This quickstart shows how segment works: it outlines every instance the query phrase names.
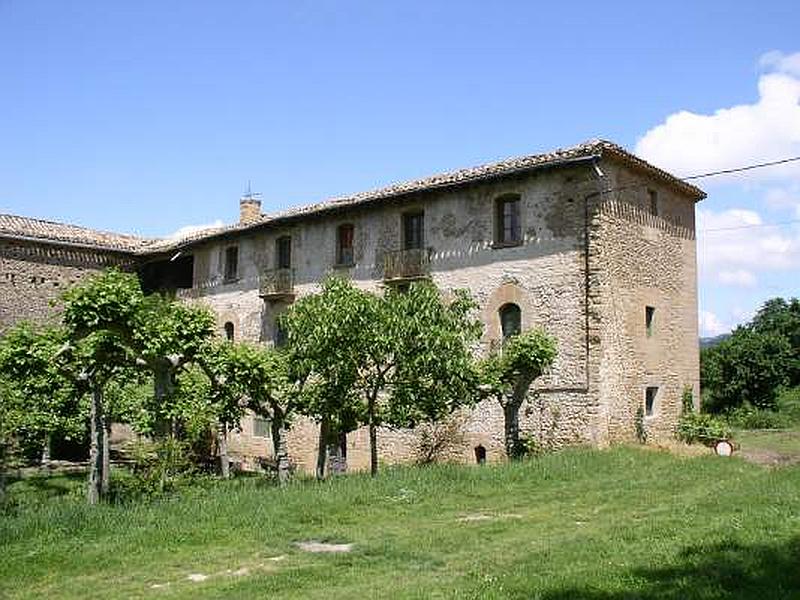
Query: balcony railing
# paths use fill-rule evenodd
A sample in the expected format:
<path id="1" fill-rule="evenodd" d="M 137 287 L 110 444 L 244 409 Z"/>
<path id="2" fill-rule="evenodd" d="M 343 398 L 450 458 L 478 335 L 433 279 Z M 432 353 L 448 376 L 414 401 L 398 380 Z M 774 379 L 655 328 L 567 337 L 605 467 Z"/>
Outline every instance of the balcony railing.
<path id="1" fill-rule="evenodd" d="M 388 252 L 384 256 L 384 280 L 388 281 L 410 279 L 417 279 L 429 276 L 430 272 L 430 266 L 431 248 L 421 248 L 419 249 L 411 249 Z"/>
<path id="2" fill-rule="evenodd" d="M 294 295 L 294 276 L 293 269 L 289 268 L 280 268 L 278 269 L 271 269 L 262 271 L 259 283 L 259 296 L 266 299 L 276 299 Z"/>

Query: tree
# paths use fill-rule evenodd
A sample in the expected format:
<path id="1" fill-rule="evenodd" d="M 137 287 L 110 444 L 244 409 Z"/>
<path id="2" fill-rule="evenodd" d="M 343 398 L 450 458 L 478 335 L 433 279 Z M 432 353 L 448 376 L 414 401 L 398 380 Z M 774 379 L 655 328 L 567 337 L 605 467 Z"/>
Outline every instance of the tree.
<path id="1" fill-rule="evenodd" d="M 791 358 L 789 362 L 787 376 L 789 385 L 794 386 L 800 385 L 800 300 L 796 298 L 785 299 L 781 298 L 774 298 L 766 301 L 747 327 L 755 333 L 773 335 L 785 338 L 791 347 Z"/>
<path id="2" fill-rule="evenodd" d="M 77 379 L 85 381 L 91 391 L 90 428 L 90 463 L 87 501 L 91 504 L 98 503 L 108 482 L 108 473 L 104 473 L 105 438 L 108 427 L 104 407 L 103 397 L 105 386 L 118 370 L 130 364 L 133 359 L 133 332 L 137 316 L 144 302 L 144 296 L 135 275 L 124 273 L 116 269 L 111 269 L 87 279 L 64 293 L 62 299 L 64 305 L 63 318 L 69 341 L 61 355 L 68 355 L 81 366 L 75 375 Z"/>
<path id="3" fill-rule="evenodd" d="M 788 382 L 792 353 L 791 345 L 785 337 L 769 333 L 760 333 L 748 327 L 739 327 L 729 337 L 715 346 L 703 350 L 701 354 L 701 383 L 704 392 L 703 409 L 708 412 L 718 413 L 746 404 L 760 408 L 771 409 L 775 407 L 779 388 Z"/>
<path id="4" fill-rule="evenodd" d="M 414 427 L 421 423 L 436 423 L 460 407 L 474 404 L 478 400 L 480 379 L 474 355 L 483 326 L 473 315 L 477 305 L 465 290 L 456 290 L 451 301 L 446 300 L 434 284 L 425 281 L 414 283 L 405 291 L 390 289 L 381 300 L 386 318 L 376 333 L 382 344 L 369 340 L 367 352 L 373 354 L 374 374 L 366 373 L 365 386 L 369 399 L 377 400 L 381 394 L 385 394 L 386 406 L 378 412 L 367 402 L 370 428 L 382 422 L 395 427 Z M 371 470 L 374 475 L 377 471 L 378 458 L 375 437 L 371 430 Z M 382 348 L 383 355 L 375 355 L 374 348 Z"/>
<path id="5" fill-rule="evenodd" d="M 14 409 L 9 415 L 13 414 L 15 423 L 13 430 L 15 438 L 26 448 L 37 447 L 45 461 L 49 456 L 50 440 L 54 434 L 59 434 L 68 439 L 80 437 L 83 431 L 84 407 L 80 404 L 82 393 L 71 379 L 61 370 L 53 359 L 66 338 L 63 330 L 52 327 L 35 327 L 29 324 L 22 323 L 7 331 L 0 341 L 0 370 L 5 381 L 7 400 Z"/>
<path id="6" fill-rule="evenodd" d="M 520 457 L 524 453 L 519 434 L 519 410 L 527 395 L 532 383 L 551 366 L 557 355 L 556 344 L 553 338 L 541 330 L 534 329 L 506 339 L 500 352 L 492 352 L 483 362 L 484 389 L 487 394 L 497 399 L 504 412 L 505 445 L 507 456 L 512 459 Z"/>
<path id="7" fill-rule="evenodd" d="M 357 288 L 345 280 L 333 278 L 324 282 L 322 293 L 299 300 L 284 317 L 292 360 L 309 379 L 304 393 L 307 409 L 321 420 L 321 435 L 318 460 L 318 475 L 323 469 L 329 423 L 334 432 L 347 432 L 362 424 L 369 428 L 371 474 L 376 475 L 378 468 L 377 430 L 379 426 L 412 427 L 423 421 L 435 421 L 477 398 L 478 376 L 472 358 L 472 346 L 480 336 L 481 324 L 470 316 L 475 305 L 466 292 L 456 292 L 453 302 L 447 302 L 431 282 L 414 283 L 405 291 L 391 289 L 381 296 Z"/>
<path id="8" fill-rule="evenodd" d="M 361 311 L 369 306 L 368 294 L 341 278 L 330 278 L 322 282 L 322 292 L 299 298 L 281 318 L 281 325 L 287 335 L 287 345 L 291 355 L 293 380 L 306 382 L 299 403 L 301 412 L 316 419 L 320 424 L 316 471 L 317 479 L 324 478 L 330 447 L 339 448 L 342 436 L 356 428 L 359 422 L 359 398 L 355 390 L 364 346 L 365 328 L 369 322 L 369 314 Z"/>
<path id="9" fill-rule="evenodd" d="M 286 437 L 289 420 L 297 407 L 297 401 L 302 395 L 303 380 L 299 377 L 291 377 L 289 360 L 286 351 L 247 343 L 233 344 L 227 343 L 228 353 L 228 376 L 243 393 L 248 408 L 258 416 L 269 420 L 279 483 L 284 484 L 289 480 L 290 468 Z"/>

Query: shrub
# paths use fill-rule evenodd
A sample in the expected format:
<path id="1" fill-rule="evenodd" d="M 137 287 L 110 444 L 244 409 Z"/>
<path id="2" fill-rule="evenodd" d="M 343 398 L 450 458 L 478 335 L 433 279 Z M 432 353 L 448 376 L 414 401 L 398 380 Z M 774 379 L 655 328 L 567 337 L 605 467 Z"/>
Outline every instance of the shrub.
<path id="1" fill-rule="evenodd" d="M 440 422 L 432 423 L 425 423 L 419 426 L 419 434 L 415 450 L 415 463 L 419 465 L 427 465 L 445 461 L 457 454 L 465 439 L 463 431 L 464 419 L 457 416 L 453 416 Z"/>
<path id="2" fill-rule="evenodd" d="M 112 481 L 111 497 L 117 501 L 125 501 L 140 498 L 153 498 L 173 492 L 194 482 L 198 476 L 189 444 L 184 441 L 169 438 L 158 441 L 139 441 L 133 447 L 133 468 L 129 474 L 121 474 Z"/>
<path id="3" fill-rule="evenodd" d="M 778 411 L 783 415 L 786 420 L 788 425 L 800 424 L 800 387 L 796 387 L 782 390 L 778 397 L 777 402 Z"/>
<path id="4" fill-rule="evenodd" d="M 778 411 L 760 409 L 746 404 L 727 413 L 726 420 L 731 426 L 746 429 L 779 429 L 787 427 L 791 424 L 788 416 Z"/>
<path id="5" fill-rule="evenodd" d="M 680 418 L 676 432 L 678 439 L 690 443 L 700 442 L 704 444 L 711 445 L 721 440 L 729 439 L 731 435 L 731 430 L 728 424 L 723 420 L 710 414 L 690 412 L 692 413 L 684 413 Z"/>

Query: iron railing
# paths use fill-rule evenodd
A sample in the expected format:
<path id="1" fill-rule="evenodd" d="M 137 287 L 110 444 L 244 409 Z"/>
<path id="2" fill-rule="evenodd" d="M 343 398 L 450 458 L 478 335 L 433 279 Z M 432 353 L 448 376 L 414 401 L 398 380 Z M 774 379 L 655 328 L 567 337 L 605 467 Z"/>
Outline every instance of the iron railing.
<path id="1" fill-rule="evenodd" d="M 294 295 L 294 274 L 293 269 L 289 268 L 266 269 L 260 274 L 259 283 L 259 295 L 263 298 L 276 298 Z"/>
<path id="2" fill-rule="evenodd" d="M 383 272 L 385 281 L 423 278 L 429 276 L 430 272 L 431 254 L 431 248 L 417 248 L 387 252 L 384 256 Z"/>

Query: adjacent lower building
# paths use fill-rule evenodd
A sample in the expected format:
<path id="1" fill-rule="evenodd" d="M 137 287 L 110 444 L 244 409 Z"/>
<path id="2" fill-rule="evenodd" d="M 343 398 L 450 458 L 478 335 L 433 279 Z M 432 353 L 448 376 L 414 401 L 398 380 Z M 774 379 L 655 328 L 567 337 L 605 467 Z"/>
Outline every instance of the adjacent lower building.
<path id="1" fill-rule="evenodd" d="M 68 235 L 52 236 L 43 225 L 40 236 L 21 235 L 34 220 L 0 216 L 2 307 L 0 325 L 38 313 L 46 293 L 86 272 L 113 263 L 137 268 L 146 290 L 171 290 L 186 301 L 204 303 L 217 315 L 220 336 L 272 344 L 282 342 L 276 318 L 299 297 L 317 291 L 323 278 L 336 273 L 371 291 L 428 278 L 443 290 L 468 289 L 480 305 L 484 347 L 522 330 L 540 326 L 557 339 L 559 356 L 549 373 L 537 381 L 521 414 L 522 430 L 545 446 L 580 444 L 602 446 L 643 436 L 658 441 L 671 437 L 686 393 L 699 397 L 695 221 L 695 203 L 705 196 L 701 190 L 655 167 L 609 142 L 593 141 L 578 146 L 457 171 L 270 215 L 262 214 L 259 200 L 249 194 L 240 200 L 240 223 L 201 232 L 183 240 L 147 240 L 110 234 L 107 241 L 79 249 L 104 257 L 99 263 L 71 265 L 58 258 L 34 258 L 33 248 L 61 248 L 64 253 L 76 242 Z M 503 456 L 503 416 L 499 406 L 488 400 L 455 417 L 448 430 L 451 441 L 450 456 L 466 461 L 496 460 Z M 248 417 L 228 442 L 246 466 L 272 454 L 268 423 Z M 420 431 L 381 430 L 381 457 L 389 463 L 418 459 Z M 290 456 L 299 469 L 314 468 L 317 426 L 307 419 L 297 419 L 289 435 Z M 352 469 L 368 465 L 368 435 L 360 430 L 347 435 L 347 461 Z M 13 232 L 6 224 L 16 220 L 19 226 Z"/>

